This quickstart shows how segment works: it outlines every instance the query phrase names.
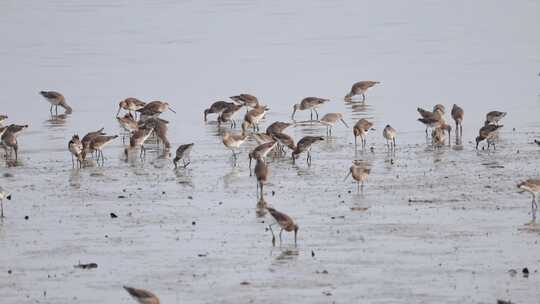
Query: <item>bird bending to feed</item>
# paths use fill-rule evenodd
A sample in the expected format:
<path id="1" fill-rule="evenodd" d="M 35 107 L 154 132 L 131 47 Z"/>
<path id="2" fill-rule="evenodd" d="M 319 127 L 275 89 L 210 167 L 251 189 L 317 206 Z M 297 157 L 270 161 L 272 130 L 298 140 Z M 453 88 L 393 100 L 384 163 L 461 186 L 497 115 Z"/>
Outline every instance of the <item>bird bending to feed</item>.
<path id="1" fill-rule="evenodd" d="M 76 157 L 78 165 L 81 168 L 83 159 L 82 156 L 83 149 L 83 145 L 78 135 L 76 133 L 69 142 L 68 145 L 68 149 L 71 153 L 72 159 L 72 165 L 74 168 L 75 164 L 74 158 L 75 159 Z"/>
<path id="2" fill-rule="evenodd" d="M 395 150 L 396 141 L 395 136 L 396 138 L 396 130 L 389 125 L 386 125 L 384 129 L 383 130 L 383 136 L 386 140 L 386 144 L 389 150 Z"/>
<path id="3" fill-rule="evenodd" d="M 277 121 L 267 127 L 266 132 L 266 134 L 270 135 L 274 134 L 281 133 L 287 128 L 293 125 L 294 124 L 290 123 Z"/>
<path id="4" fill-rule="evenodd" d="M 174 113 L 177 113 L 170 107 L 169 103 L 161 101 L 153 101 L 146 104 L 141 108 L 137 110 L 135 110 L 143 115 L 150 117 L 153 117 L 158 115 L 166 111 L 167 109 Z"/>
<path id="5" fill-rule="evenodd" d="M 264 117 L 266 113 L 269 109 L 267 106 L 257 105 L 256 107 L 251 110 L 247 112 L 244 118 L 244 122 L 242 124 L 242 129 L 244 132 L 248 129 L 246 128 L 252 127 L 254 132 L 259 130 L 259 126 L 258 124 L 260 120 Z"/>
<path id="6" fill-rule="evenodd" d="M 236 126 L 236 123 L 233 117 L 243 106 L 241 105 L 232 105 L 224 110 L 218 117 L 218 126 L 222 123 L 230 122 L 230 127 L 232 128 Z"/>
<path id="7" fill-rule="evenodd" d="M 428 134 L 428 129 L 430 128 L 434 128 L 438 127 L 442 124 L 445 123 L 443 116 L 444 116 L 444 110 L 445 112 L 444 106 L 440 105 L 435 105 L 437 106 L 434 106 L 433 112 L 428 111 L 423 109 L 419 107 L 417 109 L 418 112 L 422 117 L 417 120 L 421 122 L 426 126 L 425 132 L 427 138 Z"/>
<path id="8" fill-rule="evenodd" d="M 445 138 L 444 129 L 440 127 L 436 127 L 432 132 L 432 143 L 434 148 L 439 148 L 443 146 L 444 144 Z"/>
<path id="9" fill-rule="evenodd" d="M 267 182 L 268 178 L 268 167 L 266 161 L 262 158 L 256 158 L 257 162 L 254 170 L 257 181 L 257 194 L 261 199 L 263 196 L 263 187 L 266 182 Z M 260 193 L 259 195 L 259 191 L 260 189 Z"/>
<path id="10" fill-rule="evenodd" d="M 522 182 L 517 185 L 518 188 L 526 191 L 532 194 L 532 201 L 531 205 L 533 213 L 533 221 L 535 221 L 536 217 L 536 211 L 538 207 L 536 200 L 536 196 L 540 193 L 540 179 L 529 179 L 527 180 Z"/>
<path id="11" fill-rule="evenodd" d="M 102 128 L 96 131 L 87 133 L 82 139 L 81 141 L 83 146 L 83 161 L 86 157 L 86 153 L 90 152 L 92 153 L 95 152 L 90 150 L 90 143 L 94 138 L 98 136 L 103 136 L 107 134 L 104 132 L 104 128 Z"/>
<path id="12" fill-rule="evenodd" d="M 352 98 L 357 95 L 362 95 L 362 101 L 363 103 L 366 99 L 366 95 L 365 95 L 368 89 L 380 83 L 379 81 L 361 81 L 354 83 L 350 91 L 345 97 L 345 101 L 352 101 Z"/>
<path id="13" fill-rule="evenodd" d="M 313 120 L 313 111 L 315 111 L 317 120 L 319 119 L 318 116 L 317 108 L 330 100 L 316 97 L 306 97 L 299 103 L 294 105 L 293 108 L 293 112 L 291 116 L 291 118 L 294 122 L 294 118 L 296 111 L 310 110 L 311 114 L 309 119 Z"/>
<path id="14" fill-rule="evenodd" d="M 129 155 L 129 151 L 136 149 L 138 147 L 140 147 L 140 158 L 142 159 L 144 158 L 146 154 L 146 150 L 144 146 L 145 141 L 147 140 L 152 133 L 154 129 L 151 127 L 146 126 L 140 128 L 133 132 L 130 138 L 130 140 L 129 147 L 124 148 L 124 153 L 126 157 L 126 161 L 127 160 Z"/>
<path id="15" fill-rule="evenodd" d="M 362 145 L 362 148 L 365 148 L 366 142 L 367 133 L 370 129 L 374 131 L 373 127 L 372 129 L 373 123 L 368 121 L 367 119 L 362 118 L 355 124 L 353 128 L 353 132 L 355 143 L 355 150 L 357 150 L 357 137 L 360 137 Z"/>
<path id="16" fill-rule="evenodd" d="M 0 138 L 0 144 L 4 148 L 6 155 L 6 160 L 8 157 L 8 147 L 11 155 L 12 150 L 15 154 L 15 161 L 18 161 L 18 146 L 17 135 L 22 131 L 28 127 L 28 125 L 18 125 L 12 124 L 4 129 L 3 133 Z"/>
<path id="17" fill-rule="evenodd" d="M 142 289 L 138 289 L 126 286 L 122 286 L 138 303 L 143 304 L 160 304 L 160 300 L 159 299 L 156 295 L 149 291 Z"/>
<path id="18" fill-rule="evenodd" d="M 498 125 L 498 123 L 501 119 L 505 117 L 507 113 L 506 112 L 496 111 L 491 111 L 486 114 L 486 118 L 485 125 L 492 124 Z"/>
<path id="19" fill-rule="evenodd" d="M 64 96 L 60 93 L 55 91 L 40 91 L 40 93 L 51 105 L 50 110 L 50 114 L 53 115 L 53 107 L 55 107 L 56 115 L 58 115 L 58 106 L 60 106 L 65 109 L 65 114 L 70 114 L 72 113 L 72 109 L 67 103 Z"/>
<path id="20" fill-rule="evenodd" d="M 97 160 L 99 163 L 100 157 L 103 165 L 104 161 L 103 148 L 119 136 L 117 135 L 110 136 L 102 135 L 97 135 L 93 137 L 92 137 L 88 144 L 88 150 L 91 152 L 97 152 Z M 85 155 L 87 150 L 83 150 L 83 159 L 86 159 Z M 83 145 L 84 147 L 84 142 Z"/>
<path id="21" fill-rule="evenodd" d="M 194 143 L 189 143 L 191 144 L 185 144 L 181 145 L 177 148 L 175 158 L 174 157 L 173 162 L 176 170 L 177 168 L 177 164 L 181 159 L 183 163 L 183 167 L 185 168 L 191 163 L 190 154 L 192 149 L 194 145 Z"/>
<path id="22" fill-rule="evenodd" d="M 271 227 L 277 223 L 280 227 L 280 231 L 279 236 L 280 246 L 282 242 L 282 234 L 283 230 L 290 232 L 294 231 L 294 241 L 295 247 L 297 244 L 297 234 L 300 227 L 295 223 L 291 217 L 284 213 L 280 212 L 275 209 L 271 207 L 267 207 L 267 210 L 276 221 L 276 223 L 270 224 L 269 228 L 273 236 L 272 243 L 275 244 L 275 236 Z"/>
<path id="23" fill-rule="evenodd" d="M 233 155 L 233 158 L 236 162 L 237 156 L 235 150 L 236 149 L 237 149 L 247 140 L 248 136 L 247 134 L 234 134 L 229 132 L 225 132 L 223 136 L 223 144 L 232 151 Z"/>
<path id="24" fill-rule="evenodd" d="M 218 114 L 218 116 L 225 110 L 230 107 L 236 104 L 232 102 L 220 101 L 216 101 L 208 108 L 204 110 L 204 120 L 206 123 L 208 114 Z"/>
<path id="25" fill-rule="evenodd" d="M 122 108 L 130 113 L 134 110 L 134 112 L 141 109 L 145 107 L 146 103 L 138 99 L 133 97 L 129 97 L 119 102 L 118 110 L 116 116 L 118 116 Z"/>
<path id="26" fill-rule="evenodd" d="M 292 153 L 292 156 L 293 164 L 295 163 L 295 159 L 298 158 L 301 153 L 306 152 L 307 152 L 307 156 L 306 160 L 308 165 L 311 165 L 311 152 L 312 144 L 313 144 L 319 141 L 323 141 L 324 139 L 323 137 L 313 136 L 306 136 L 301 139 L 300 139 Z"/>
<path id="27" fill-rule="evenodd" d="M 285 133 L 272 133 L 272 138 L 278 142 L 279 146 L 279 150 L 281 153 L 285 153 L 285 151 L 284 147 L 288 147 L 289 149 L 295 151 L 296 147 L 294 140 L 292 137 Z"/>
<path id="28" fill-rule="evenodd" d="M 139 127 L 138 122 L 136 121 L 131 113 L 127 113 L 122 117 L 116 117 L 117 120 L 120 125 L 128 134 L 123 133 L 122 138 L 124 144 L 125 141 L 125 137 L 132 132 L 136 131 Z"/>
<path id="29" fill-rule="evenodd" d="M 157 117 L 153 117 L 148 119 L 142 124 L 142 125 L 153 129 L 153 133 L 156 135 L 159 140 L 156 142 L 159 149 L 159 141 L 163 143 L 164 148 L 167 152 L 170 148 L 170 143 L 167 137 L 168 127 L 168 121 Z"/>
<path id="30" fill-rule="evenodd" d="M 488 144 L 488 150 L 492 144 L 495 150 L 495 143 L 494 141 L 499 129 L 503 127 L 503 125 L 496 125 L 488 124 L 479 129 L 479 136 L 476 137 L 476 149 L 478 149 L 478 146 L 481 141 L 486 140 Z"/>
<path id="31" fill-rule="evenodd" d="M 357 182 L 357 192 L 363 191 L 364 183 L 367 179 L 369 175 L 371 170 L 367 164 L 362 161 L 356 160 L 355 162 L 354 160 L 352 165 L 349 169 L 349 171 L 344 180 L 344 181 L 351 175 L 353 179 Z"/>
<path id="32" fill-rule="evenodd" d="M 333 125 L 338 121 L 340 121 L 344 124 L 346 128 L 349 128 L 348 124 L 347 124 L 343 118 L 343 115 L 340 113 L 326 113 L 320 120 L 321 123 L 326 126 L 326 130 L 327 136 L 331 136 L 332 130 Z"/>
<path id="33" fill-rule="evenodd" d="M 451 111 L 451 115 L 455 122 L 456 130 L 455 129 L 456 137 L 459 131 L 460 138 L 462 135 L 462 122 L 464 117 L 464 113 L 463 109 L 455 104 L 454 104 Z"/>
<path id="34" fill-rule="evenodd" d="M 277 141 L 272 140 L 272 141 L 261 144 L 253 149 L 248 155 L 249 159 L 249 163 L 250 173 L 251 171 L 251 167 L 252 159 L 256 159 L 256 160 L 260 159 L 265 160 L 268 153 L 274 149 L 277 144 Z"/>
<path id="35" fill-rule="evenodd" d="M 1 186 L 0 189 L 0 218 L 4 218 L 3 205 L 3 200 L 5 199 L 10 200 L 12 199 L 12 195 L 4 189 Z"/>
<path id="36" fill-rule="evenodd" d="M 259 103 L 258 98 L 252 95 L 248 94 L 239 94 L 241 95 L 232 96 L 229 98 L 243 106 L 254 108 L 259 105 Z"/>

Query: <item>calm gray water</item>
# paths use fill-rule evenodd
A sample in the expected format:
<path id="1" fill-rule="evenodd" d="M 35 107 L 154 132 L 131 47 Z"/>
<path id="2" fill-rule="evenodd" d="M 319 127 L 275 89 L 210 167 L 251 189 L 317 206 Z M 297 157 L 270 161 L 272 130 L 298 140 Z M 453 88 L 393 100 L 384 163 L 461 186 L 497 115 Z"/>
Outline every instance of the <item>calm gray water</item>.
<path id="1" fill-rule="evenodd" d="M 127 284 L 156 291 L 165 303 L 356 303 L 412 302 L 417 303 L 493 303 L 497 297 L 527 304 L 539 298 L 538 228 L 523 225 L 529 220 L 530 196 L 516 193 L 515 184 L 522 179 L 540 175 L 538 148 L 529 143 L 540 136 L 540 3 L 534 1 L 286 1 L 5 1 L 0 3 L 0 57 L 2 92 L 0 112 L 8 114 L 12 123 L 28 123 L 31 127 L 19 137 L 21 165 L 10 169 L 0 161 L 0 172 L 14 175 L 0 178 L 0 184 L 14 192 L 14 199 L 6 206 L 6 218 L 0 227 L 0 294 L 2 303 L 133 303 L 120 286 Z M 288 159 L 271 160 L 267 202 L 296 218 L 301 228 L 298 249 L 290 246 L 292 236 L 286 235 L 284 247 L 273 248 L 261 219 L 255 219 L 255 182 L 248 174 L 246 152 L 254 143 L 247 143 L 237 168 L 231 168 L 230 153 L 222 145 L 216 125 L 202 123 L 202 112 L 211 102 L 244 92 L 252 93 L 271 108 L 262 127 L 276 120 L 288 121 L 294 103 L 309 95 L 332 99 L 319 113 L 343 112 L 350 125 L 363 116 L 374 120 L 376 131 L 367 139 L 377 152 L 360 155 L 374 166 L 365 194 L 354 195 L 355 185 L 342 181 L 354 156 L 352 131 L 336 125 L 333 136 L 313 149 L 313 167 L 307 168 L 303 158 L 293 167 Z M 170 122 L 169 136 L 174 145 L 195 141 L 191 168 L 175 173 L 169 160 L 150 153 L 146 162 L 124 162 L 120 139 L 105 150 L 106 167 L 72 170 L 67 145 L 69 137 L 104 127 L 111 135 L 120 131 L 114 116 L 119 101 L 129 96 L 170 102 L 178 113 L 163 114 Z M 461 105 L 465 110 L 463 150 L 447 148 L 437 153 L 426 147 L 423 126 L 417 122 L 416 106 L 431 108 L 436 103 Z M 487 111 L 508 111 L 496 153 L 476 153 L 472 144 Z M 37 93 L 41 90 L 62 91 L 75 112 L 63 122 L 50 121 L 49 106 Z M 355 81 L 376 80 L 383 82 L 368 93 L 368 106 L 348 105 L 342 99 Z M 380 132 L 388 122 L 398 130 L 398 155 L 386 156 Z M 324 129 L 310 126 L 287 130 L 297 140 L 305 134 L 324 134 Z M 527 279 L 508 275 L 507 270 L 528 267 L 534 273 Z M 83 271 L 71 267 L 79 261 L 99 263 L 97 270 Z M 411 198 L 433 203 L 408 203 Z M 300 112 L 299 119 L 307 119 L 309 114 Z M 110 220 L 110 211 L 120 216 Z"/>

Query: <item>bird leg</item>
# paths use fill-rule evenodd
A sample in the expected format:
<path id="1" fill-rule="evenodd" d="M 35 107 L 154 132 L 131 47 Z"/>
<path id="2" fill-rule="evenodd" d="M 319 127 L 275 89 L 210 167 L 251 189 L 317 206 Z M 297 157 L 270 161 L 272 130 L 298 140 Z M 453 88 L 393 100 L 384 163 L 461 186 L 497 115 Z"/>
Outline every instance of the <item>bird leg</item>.
<path id="1" fill-rule="evenodd" d="M 272 243 L 274 247 L 275 245 L 275 235 L 273 231 L 272 227 L 275 223 L 274 224 L 270 224 L 268 227 L 272 234 Z"/>
<path id="2" fill-rule="evenodd" d="M 361 93 L 362 97 L 362 102 L 365 102 L 366 98 L 365 93 L 363 92 Z"/>
<path id="3" fill-rule="evenodd" d="M 280 243 L 280 247 L 282 244 L 282 236 L 283 228 L 280 229 L 279 237 Z"/>
<path id="4" fill-rule="evenodd" d="M 319 115 L 317 109 L 315 108 L 313 108 L 313 112 L 314 110 L 316 114 L 316 119 L 318 120 L 319 119 Z"/>
<path id="5" fill-rule="evenodd" d="M 3 209 L 3 200 L 0 200 L 0 206 L 1 210 L 0 214 L 0 218 L 4 218 Z"/>

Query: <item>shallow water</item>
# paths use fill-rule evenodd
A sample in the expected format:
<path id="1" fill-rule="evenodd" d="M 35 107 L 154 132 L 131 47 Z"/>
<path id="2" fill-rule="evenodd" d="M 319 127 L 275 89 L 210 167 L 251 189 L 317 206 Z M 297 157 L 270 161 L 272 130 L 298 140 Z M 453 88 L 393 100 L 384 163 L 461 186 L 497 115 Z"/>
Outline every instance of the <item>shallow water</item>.
<path id="1" fill-rule="evenodd" d="M 130 1 L 44 2 L 17 1 L 0 3 L 0 32 L 4 42 L 0 54 L 2 93 L 1 112 L 10 115 L 9 122 L 31 124 L 19 138 L 21 164 L 11 168 L 0 162 L 0 185 L 13 191 L 13 200 L 5 205 L 6 218 L 0 225 L 0 294 L 4 303 L 134 303 L 120 286 L 130 285 L 155 291 L 164 303 L 281 303 L 287 301 L 302 303 L 400 302 L 493 303 L 500 298 L 528 304 L 539 297 L 539 227 L 527 224 L 530 220 L 530 195 L 518 193 L 515 185 L 522 179 L 540 176 L 539 148 L 530 142 L 540 137 L 540 37 L 536 32 L 540 18 L 540 4 L 530 1 L 511 2 L 417 1 L 407 3 L 340 1 L 271 2 L 233 1 L 222 2 L 158 1 L 143 4 Z M 338 123 L 331 137 L 313 147 L 313 166 L 307 167 L 304 154 L 293 167 L 290 158 L 270 158 L 270 179 L 265 188 L 267 203 L 292 216 L 300 226 L 298 248 L 292 246 L 292 235 L 285 233 L 283 246 L 272 247 L 270 232 L 264 230 L 270 220 L 255 218 L 256 186 L 247 166 L 247 151 L 255 145 L 252 140 L 243 147 L 237 168 L 231 165 L 231 155 L 221 143 L 222 128 L 202 122 L 202 110 L 212 102 L 243 92 L 254 93 L 271 108 L 261 128 L 276 120 L 289 121 L 293 104 L 308 95 L 333 99 L 318 112 L 343 112 L 349 125 L 363 117 L 373 119 L 376 130 L 368 136 L 368 149 L 355 155 L 352 132 Z M 121 132 L 114 117 L 119 100 L 129 96 L 169 101 L 179 114 L 166 113 L 172 146 L 195 141 L 190 167 L 174 172 L 171 161 L 150 150 L 144 164 L 136 157 L 125 163 L 121 139 L 105 148 L 105 166 L 73 169 L 66 145 L 73 133 L 84 134 L 104 126 L 110 134 Z M 464 144 L 435 151 L 426 144 L 424 127 L 417 120 L 416 106 L 427 108 L 439 102 L 450 108 L 454 102 L 465 108 Z M 487 110 L 507 111 L 496 152 L 474 151 L 474 140 Z M 75 112 L 63 120 L 51 120 L 48 104 L 36 94 L 42 89 L 62 91 Z M 342 180 L 355 156 L 372 164 L 372 172 L 362 194 L 357 194 L 354 182 Z M 369 92 L 366 106 L 341 101 L 354 81 L 367 79 L 383 81 Z M 386 153 L 381 134 L 387 122 L 398 130 L 396 155 Z M 325 135 L 325 128 L 308 124 L 285 131 L 297 140 L 306 135 Z M 97 262 L 98 269 L 84 270 L 72 268 L 77 263 Z M 532 271 L 528 279 L 520 275 L 523 266 Z M 299 111 L 297 120 L 309 119 L 309 113 Z M 515 277 L 507 273 L 510 268 L 519 271 Z"/>

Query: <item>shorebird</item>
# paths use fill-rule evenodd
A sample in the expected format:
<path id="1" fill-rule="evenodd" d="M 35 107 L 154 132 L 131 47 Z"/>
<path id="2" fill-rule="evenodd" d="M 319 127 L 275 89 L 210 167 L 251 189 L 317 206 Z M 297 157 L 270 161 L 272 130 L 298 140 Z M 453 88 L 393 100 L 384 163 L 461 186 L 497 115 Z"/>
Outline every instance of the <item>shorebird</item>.
<path id="1" fill-rule="evenodd" d="M 311 113 L 310 117 L 312 117 L 309 119 L 313 120 L 313 112 L 314 110 L 316 114 L 316 118 L 318 121 L 318 115 L 317 108 L 330 100 L 316 97 L 306 97 L 299 103 L 294 105 L 293 108 L 293 112 L 291 116 L 291 117 L 294 122 L 294 117 L 297 110 L 301 110 L 301 111 L 309 109 Z"/>
<path id="2" fill-rule="evenodd" d="M 357 95 L 362 95 L 362 102 L 364 102 L 366 98 L 365 94 L 369 88 L 373 87 L 375 85 L 381 83 L 378 81 L 361 81 L 353 84 L 350 91 L 345 97 L 345 101 L 352 101 L 352 97 L 356 96 Z"/>
<path id="3" fill-rule="evenodd" d="M 294 243 L 296 247 L 297 241 L 297 234 L 300 227 L 295 223 L 291 217 L 284 213 L 280 212 L 275 209 L 271 207 L 267 207 L 267 209 L 272 216 L 277 222 L 269 225 L 269 229 L 272 233 L 273 236 L 272 243 L 275 244 L 275 236 L 272 229 L 272 225 L 278 224 L 280 227 L 279 240 L 280 238 L 280 246 L 282 242 L 282 234 L 283 230 L 290 232 L 294 231 Z"/>
<path id="4" fill-rule="evenodd" d="M 218 125 L 222 123 L 229 122 L 231 123 L 230 127 L 232 128 L 236 126 L 236 123 L 233 117 L 242 107 L 242 105 L 232 105 L 223 111 L 218 117 Z"/>
<path id="5" fill-rule="evenodd" d="M 1 140 L 1 144 L 5 151 L 7 160 L 8 156 L 8 147 L 10 150 L 10 155 L 12 150 L 15 152 L 15 161 L 19 160 L 18 159 L 18 145 L 17 136 L 20 132 L 28 127 L 28 125 L 20 125 L 10 124 L 5 130 L 0 138 Z"/>
<path id="6" fill-rule="evenodd" d="M 194 145 L 194 143 L 189 143 L 191 144 L 185 144 L 181 145 L 177 148 L 175 157 L 173 160 L 173 164 L 174 162 L 175 169 L 177 169 L 177 163 L 181 160 L 182 160 L 184 168 L 185 168 L 191 163 L 190 154 L 191 151 Z"/>
<path id="7" fill-rule="evenodd" d="M 130 113 L 133 111 L 135 112 L 138 110 L 143 109 L 146 104 L 146 103 L 138 99 L 133 97 L 129 97 L 119 102 L 118 110 L 116 116 L 118 116 L 122 108 Z"/>
<path id="8" fill-rule="evenodd" d="M 259 101 L 258 101 L 257 97 L 254 96 L 249 94 L 241 94 L 236 96 L 232 96 L 229 98 L 243 106 L 254 108 L 259 105 Z"/>
<path id="9" fill-rule="evenodd" d="M 139 127 L 138 123 L 136 121 L 131 113 L 127 113 L 122 117 L 116 117 L 117 120 L 121 127 L 129 134 L 132 132 L 136 131 Z M 125 141 L 126 134 L 124 133 L 122 137 L 123 144 Z"/>
<path id="10" fill-rule="evenodd" d="M 371 170 L 368 165 L 361 161 L 353 161 L 352 165 L 349 169 L 349 171 L 344 180 L 345 181 L 351 174 L 353 179 L 357 182 L 357 192 L 363 191 L 364 183 L 367 179 L 369 175 Z"/>
<path id="11" fill-rule="evenodd" d="M 206 123 L 207 119 L 207 115 L 210 114 L 216 114 L 220 115 L 223 111 L 232 106 L 236 104 L 232 102 L 220 101 L 218 101 L 213 103 L 210 107 L 204 110 L 204 120 Z"/>
<path id="12" fill-rule="evenodd" d="M 451 115 L 455 122 L 456 127 L 456 131 L 455 132 L 457 137 L 458 131 L 459 130 L 459 135 L 461 138 L 462 134 L 462 122 L 464 117 L 464 113 L 463 109 L 455 104 L 454 104 L 451 111 Z"/>
<path id="13" fill-rule="evenodd" d="M 242 124 L 242 129 L 245 133 L 247 128 L 252 127 L 254 132 L 259 130 L 259 126 L 258 124 L 260 120 L 264 117 L 266 113 L 269 109 L 267 106 L 257 105 L 256 107 L 251 110 L 247 112 L 244 118 L 244 122 Z"/>
<path id="14" fill-rule="evenodd" d="M 422 117 L 417 120 L 421 122 L 426 126 L 425 133 L 426 131 L 426 138 L 428 135 L 428 129 L 430 128 L 434 128 L 438 127 L 445 122 L 443 117 L 444 113 L 444 108 L 442 108 L 435 106 L 433 112 L 428 111 L 421 108 L 417 108 L 417 110 Z"/>
<path id="15" fill-rule="evenodd" d="M 0 127 L 2 123 L 7 119 L 8 119 L 8 116 L 6 115 L 0 115 Z"/>
<path id="16" fill-rule="evenodd" d="M 170 107 L 169 103 L 160 101 L 153 101 L 148 103 L 143 107 L 137 110 L 136 111 L 147 117 L 154 117 L 166 111 L 167 109 L 174 113 L 177 113 Z"/>
<path id="17" fill-rule="evenodd" d="M 505 112 L 495 111 L 491 111 L 486 114 L 486 118 L 485 125 L 492 124 L 498 125 L 498 123 L 502 118 L 506 116 L 507 113 Z"/>
<path id="18" fill-rule="evenodd" d="M 138 303 L 143 304 L 160 304 L 160 300 L 159 299 L 156 295 L 149 291 L 142 289 L 138 289 L 126 286 L 122 286 Z"/>
<path id="19" fill-rule="evenodd" d="M 151 127 L 146 126 L 140 128 L 131 134 L 129 147 L 124 148 L 124 153 L 126 157 L 126 160 L 128 160 L 129 151 L 136 149 L 138 147 L 140 147 L 140 158 L 143 159 L 143 158 L 146 154 L 146 150 L 144 146 L 145 142 L 152 133 L 154 129 Z"/>
<path id="20" fill-rule="evenodd" d="M 78 135 L 76 133 L 69 142 L 68 145 L 68 150 L 70 151 L 72 160 L 72 166 L 75 167 L 75 163 L 74 159 L 76 158 L 78 163 L 78 166 L 81 167 L 82 165 L 82 160 L 83 162 L 82 156 L 83 146 L 81 141 Z"/>
<path id="21" fill-rule="evenodd" d="M 444 145 L 445 137 L 444 131 L 441 127 L 437 127 L 433 129 L 432 134 L 432 143 L 434 148 L 439 148 Z"/>
<path id="22" fill-rule="evenodd" d="M 277 141 L 272 141 L 261 144 L 253 149 L 248 155 L 249 159 L 249 163 L 250 173 L 251 171 L 251 164 L 253 159 L 261 159 L 265 160 L 268 153 L 274 149 L 277 144 Z"/>
<path id="23" fill-rule="evenodd" d="M 51 105 L 50 110 L 50 114 L 53 115 L 53 107 L 55 107 L 56 115 L 58 115 L 58 106 L 60 106 L 65 109 L 65 114 L 70 114 L 72 113 L 72 109 L 67 103 L 64 96 L 60 93 L 55 91 L 40 91 L 40 93 Z"/>
<path id="24" fill-rule="evenodd" d="M 1 210 L 0 214 L 0 218 L 4 218 L 3 205 L 3 200 L 5 199 L 10 200 L 12 199 L 12 195 L 1 187 L 0 188 L 0 210 Z"/>
<path id="25" fill-rule="evenodd" d="M 153 129 L 153 133 L 157 136 L 157 138 L 163 142 L 164 147 L 165 151 L 170 149 L 170 143 L 167 137 L 168 128 L 168 124 L 169 122 L 160 118 L 156 117 L 154 117 L 147 119 L 144 123 L 140 124 L 140 126 L 142 125 Z M 159 141 L 157 141 L 158 149 L 159 147 Z"/>
<path id="26" fill-rule="evenodd" d="M 254 171 L 255 171 L 255 175 L 257 179 L 257 194 L 260 189 L 260 192 L 259 197 L 263 198 L 263 187 L 266 182 L 267 182 L 268 176 L 268 167 L 265 160 L 262 158 L 256 158 L 257 162 Z"/>
<path id="27" fill-rule="evenodd" d="M 327 136 L 331 136 L 332 130 L 333 125 L 338 121 L 340 121 L 344 124 L 346 128 L 350 128 L 349 127 L 343 118 L 343 115 L 340 113 L 326 113 L 320 120 L 321 123 L 326 126 L 326 132 Z"/>
<path id="28" fill-rule="evenodd" d="M 225 132 L 223 136 L 223 144 L 232 151 L 233 155 L 233 158 L 236 162 L 237 156 L 235 152 L 235 149 L 237 149 L 247 140 L 248 136 L 247 134 L 234 134 L 229 132 Z"/>
<path id="29" fill-rule="evenodd" d="M 83 146 L 83 151 L 82 155 L 83 157 L 83 161 L 86 157 L 86 153 L 91 152 L 93 153 L 94 152 L 90 150 L 90 143 L 92 140 L 94 138 L 98 136 L 103 136 L 107 134 L 103 132 L 104 128 L 102 128 L 96 131 L 87 133 L 82 139 L 81 142 Z"/>
<path id="30" fill-rule="evenodd" d="M 319 141 L 323 141 L 324 139 L 323 137 L 313 136 L 306 136 L 301 139 L 300 139 L 292 153 L 292 156 L 293 164 L 295 163 L 295 159 L 298 158 L 301 153 L 306 152 L 307 152 L 307 156 L 306 160 L 308 165 L 311 165 L 311 152 L 312 144 L 313 144 Z"/>
<path id="31" fill-rule="evenodd" d="M 103 165 L 104 163 L 103 148 L 119 136 L 117 135 L 109 136 L 101 135 L 97 135 L 93 137 L 92 137 L 89 143 L 88 148 L 91 152 L 97 151 L 97 161 L 99 161 L 100 157 Z M 85 156 L 86 152 L 87 151 L 83 150 L 83 159 L 87 158 Z"/>
<path id="32" fill-rule="evenodd" d="M 386 140 L 388 149 L 391 150 L 395 150 L 396 141 L 395 136 L 396 138 L 396 130 L 389 125 L 386 125 L 384 129 L 383 130 L 383 136 Z"/>
<path id="33" fill-rule="evenodd" d="M 285 153 L 284 147 L 288 147 L 289 149 L 294 151 L 296 148 L 296 146 L 293 138 L 287 134 L 283 133 L 272 133 L 272 138 L 277 141 L 279 146 L 279 150 L 281 153 Z"/>
<path id="34" fill-rule="evenodd" d="M 274 137 L 273 139 L 272 135 L 269 135 L 266 133 L 251 133 L 252 137 L 256 140 L 259 145 L 262 144 L 274 141 Z"/>
<path id="35" fill-rule="evenodd" d="M 536 211 L 538 207 L 536 200 L 536 196 L 540 193 L 540 179 L 529 179 L 527 180 L 522 182 L 517 185 L 518 188 L 528 192 L 531 193 L 532 197 L 532 201 L 531 206 L 533 213 L 533 221 L 535 221 L 536 217 Z"/>
<path id="36" fill-rule="evenodd" d="M 277 121 L 267 127 L 266 132 L 266 134 L 270 135 L 278 133 L 282 133 L 285 129 L 293 125 L 294 124 L 290 123 Z"/>
<path id="37" fill-rule="evenodd" d="M 487 140 L 488 146 L 488 150 L 492 144 L 495 150 L 495 144 L 494 140 L 497 134 L 498 130 L 498 129 L 503 127 L 503 125 L 497 125 L 487 124 L 479 130 L 479 136 L 476 137 L 476 149 L 478 149 L 478 147 L 479 143 L 485 139 Z"/>
<path id="38" fill-rule="evenodd" d="M 368 121 L 367 119 L 362 118 L 355 124 L 353 128 L 353 132 L 355 140 L 355 152 L 357 149 L 357 137 L 360 136 L 362 144 L 362 148 L 364 148 L 366 144 L 366 141 L 367 133 L 370 129 L 374 131 L 373 127 L 372 129 L 373 123 Z"/>

